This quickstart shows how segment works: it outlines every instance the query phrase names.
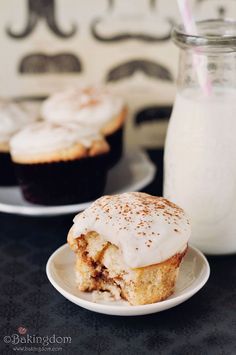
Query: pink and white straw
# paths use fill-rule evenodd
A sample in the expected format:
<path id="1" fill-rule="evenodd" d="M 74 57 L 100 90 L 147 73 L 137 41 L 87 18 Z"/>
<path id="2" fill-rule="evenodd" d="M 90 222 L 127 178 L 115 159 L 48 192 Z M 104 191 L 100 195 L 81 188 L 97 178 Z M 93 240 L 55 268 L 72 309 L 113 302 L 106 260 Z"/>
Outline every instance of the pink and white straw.
<path id="1" fill-rule="evenodd" d="M 193 64 L 196 70 L 199 82 L 200 85 L 203 91 L 207 96 L 211 94 L 212 90 L 212 84 L 206 70 L 207 63 L 206 62 L 202 56 L 200 56 L 201 52 L 200 50 L 196 49 L 195 50 L 196 55 L 193 56 Z M 190 8 L 188 0 L 177 0 L 177 1 L 182 19 L 186 33 L 190 35 L 197 35 L 197 27 L 193 16 Z"/>

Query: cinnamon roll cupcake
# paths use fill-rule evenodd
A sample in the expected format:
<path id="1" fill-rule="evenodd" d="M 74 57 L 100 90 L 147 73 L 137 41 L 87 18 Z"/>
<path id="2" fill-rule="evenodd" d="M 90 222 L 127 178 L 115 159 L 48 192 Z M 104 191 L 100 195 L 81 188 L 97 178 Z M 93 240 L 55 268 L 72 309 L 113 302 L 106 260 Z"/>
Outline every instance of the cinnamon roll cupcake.
<path id="1" fill-rule="evenodd" d="M 14 136 L 10 142 L 11 156 L 14 163 L 17 177 L 25 199 L 30 202 L 43 205 L 58 205 L 78 203 L 92 200 L 102 195 L 105 186 L 108 167 L 108 158 L 109 146 L 105 140 L 96 132 L 92 130 L 74 123 L 58 124 L 47 122 L 40 122 L 29 126 Z"/>
<path id="2" fill-rule="evenodd" d="M 105 89 L 99 88 L 87 88 L 81 89 L 75 88 L 54 94 L 45 101 L 42 106 L 42 117 L 46 120 L 57 123 L 73 121 L 83 125 L 96 128 L 105 138 L 110 146 L 110 164 L 113 165 L 118 162 L 122 155 L 123 143 L 123 137 L 124 125 L 127 113 L 127 109 L 122 99 L 119 97 L 113 95 Z"/>
<path id="3" fill-rule="evenodd" d="M 17 132 L 28 124 L 33 122 L 39 117 L 36 112 L 32 107 L 30 103 L 26 102 L 19 103 L 12 101 L 4 99 L 0 99 L 0 172 L 1 170 L 0 179 L 0 186 L 9 186 L 16 185 L 17 183 L 12 162 L 11 159 L 9 149 L 9 142 L 12 136 Z"/>
<path id="4" fill-rule="evenodd" d="M 140 305 L 152 303 L 164 300 L 174 292 L 180 264 L 186 252 L 190 233 L 190 223 L 185 213 L 180 207 L 161 197 L 155 197 L 144 193 L 134 192 L 118 195 L 101 197 L 86 210 L 75 217 L 74 224 L 68 234 L 68 242 L 76 257 L 76 263 L 75 267 L 78 287 L 80 291 L 91 291 L 100 292 L 100 299 L 102 292 L 110 293 L 114 299 L 124 298 L 132 305 Z"/>

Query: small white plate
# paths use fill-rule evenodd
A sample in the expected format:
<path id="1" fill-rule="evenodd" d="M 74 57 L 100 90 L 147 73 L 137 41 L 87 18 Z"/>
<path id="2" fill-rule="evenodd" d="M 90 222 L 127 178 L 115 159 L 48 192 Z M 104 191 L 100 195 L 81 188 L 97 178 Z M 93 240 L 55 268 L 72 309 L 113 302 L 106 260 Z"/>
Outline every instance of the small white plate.
<path id="1" fill-rule="evenodd" d="M 74 264 L 75 264 L 75 256 L 67 244 L 65 244 L 53 253 L 47 262 L 46 271 L 48 278 L 52 285 L 66 298 L 72 302 L 82 307 L 95 312 L 111 315 L 126 316 L 133 316 L 149 314 L 159 312 L 173 307 L 185 301 L 191 297 L 202 288 L 209 278 L 210 272 L 210 268 L 207 260 L 201 252 L 195 248 L 189 247 L 188 251 L 181 265 L 179 276 L 174 294 L 165 301 L 147 305 L 133 306 L 124 301 L 114 301 L 97 303 L 93 301 L 91 293 L 81 292 L 76 288 Z"/>
<path id="2" fill-rule="evenodd" d="M 156 170 L 155 165 L 150 160 L 146 153 L 140 150 L 134 150 L 136 151 L 127 152 L 118 164 L 109 172 L 106 188 L 104 194 L 113 194 L 132 191 L 139 191 L 147 185 L 153 180 Z M 16 214 L 36 216 L 45 216 L 67 214 L 72 213 L 76 213 L 85 209 L 91 204 L 91 201 L 79 204 L 56 206 L 44 206 L 32 204 L 24 200 L 19 187 L 2 187 L 0 190 L 0 212 L 12 213 Z"/>

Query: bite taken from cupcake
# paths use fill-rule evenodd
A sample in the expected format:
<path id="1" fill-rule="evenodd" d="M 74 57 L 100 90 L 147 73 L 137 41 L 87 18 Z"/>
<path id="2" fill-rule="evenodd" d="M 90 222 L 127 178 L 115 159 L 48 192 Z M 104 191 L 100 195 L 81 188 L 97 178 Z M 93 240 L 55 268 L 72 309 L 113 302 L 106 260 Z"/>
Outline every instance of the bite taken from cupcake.
<path id="1" fill-rule="evenodd" d="M 65 123 L 39 122 L 28 126 L 13 137 L 10 142 L 11 157 L 13 161 L 17 177 L 25 199 L 30 202 L 42 205 L 61 205 L 77 203 L 93 200 L 102 195 L 105 187 L 108 168 L 108 161 L 109 145 L 98 132 L 90 127 L 82 127 L 75 123 Z"/>
<path id="2" fill-rule="evenodd" d="M 86 210 L 75 217 L 73 225 L 68 234 L 68 242 L 76 257 L 75 269 L 76 277 L 76 282 L 80 291 L 92 292 L 106 298 L 108 294 L 115 300 L 124 299 L 131 305 L 141 305 L 153 303 L 165 300 L 174 292 L 181 262 L 186 252 L 191 231 L 189 220 L 184 211 L 173 203 L 161 197 L 157 197 L 138 192 L 131 192 L 118 195 L 100 197 Z"/>
<path id="3" fill-rule="evenodd" d="M 96 128 L 100 134 L 102 134 L 110 146 L 110 151 L 109 156 L 110 162 L 110 166 L 114 166 L 121 158 L 123 149 L 123 138 L 124 126 L 127 114 L 127 108 L 122 98 L 113 94 L 105 88 L 97 87 L 89 87 L 87 88 L 74 88 L 62 91 L 50 96 L 42 105 L 41 115 L 44 120 L 56 123 L 75 122 L 90 127 Z"/>

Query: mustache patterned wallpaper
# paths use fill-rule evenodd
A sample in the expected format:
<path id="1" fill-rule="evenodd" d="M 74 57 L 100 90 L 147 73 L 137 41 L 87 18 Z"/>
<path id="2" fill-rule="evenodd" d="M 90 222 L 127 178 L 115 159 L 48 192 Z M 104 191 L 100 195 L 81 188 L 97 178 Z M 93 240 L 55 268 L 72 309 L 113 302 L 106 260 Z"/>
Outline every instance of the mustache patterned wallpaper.
<path id="1" fill-rule="evenodd" d="M 22 39 L 28 36 L 34 31 L 37 24 L 41 18 L 45 20 L 49 29 L 59 37 L 64 38 L 68 38 L 74 35 L 76 31 L 77 27 L 75 24 L 73 24 L 71 30 L 67 32 L 61 30 L 56 20 L 55 15 L 56 10 L 55 5 L 56 5 L 54 0 L 28 0 L 27 9 L 27 22 L 23 30 L 17 33 L 17 32 L 12 31 L 10 27 L 7 27 L 7 34 L 11 37 L 17 39 Z"/>
<path id="2" fill-rule="evenodd" d="M 70 53 L 66 53 L 66 52 L 53 55 L 48 55 L 40 52 L 26 55 L 20 61 L 18 69 L 19 73 L 26 74 L 36 74 L 49 73 L 47 74 L 54 73 L 62 73 L 60 74 L 69 73 L 80 73 L 82 70 L 82 66 L 81 62 L 75 54 Z"/>
<path id="3" fill-rule="evenodd" d="M 44 96 L 63 87 L 103 83 L 126 98 L 130 105 L 130 118 L 127 129 L 130 142 L 162 147 L 167 123 L 166 117 L 170 114 L 175 92 L 174 80 L 177 70 L 178 51 L 170 40 L 172 26 L 179 21 L 178 8 L 174 0 L 54 0 L 9 0 L 0 2 L 0 37 L 1 55 L 0 78 L 1 82 L 0 91 L 0 96 Z M 236 12 L 236 0 L 190 0 L 197 18 L 216 17 L 232 17 Z M 152 129 L 154 125 L 158 126 L 156 130 Z"/>
<path id="4" fill-rule="evenodd" d="M 132 60 L 121 64 L 115 67 L 108 71 L 106 78 L 106 82 L 115 82 L 127 78 L 132 77 L 135 73 L 140 71 L 145 75 L 153 78 L 161 80 L 172 81 L 173 79 L 171 72 L 163 65 L 157 63 L 153 61 L 147 60 L 135 59 L 137 60 Z"/>

